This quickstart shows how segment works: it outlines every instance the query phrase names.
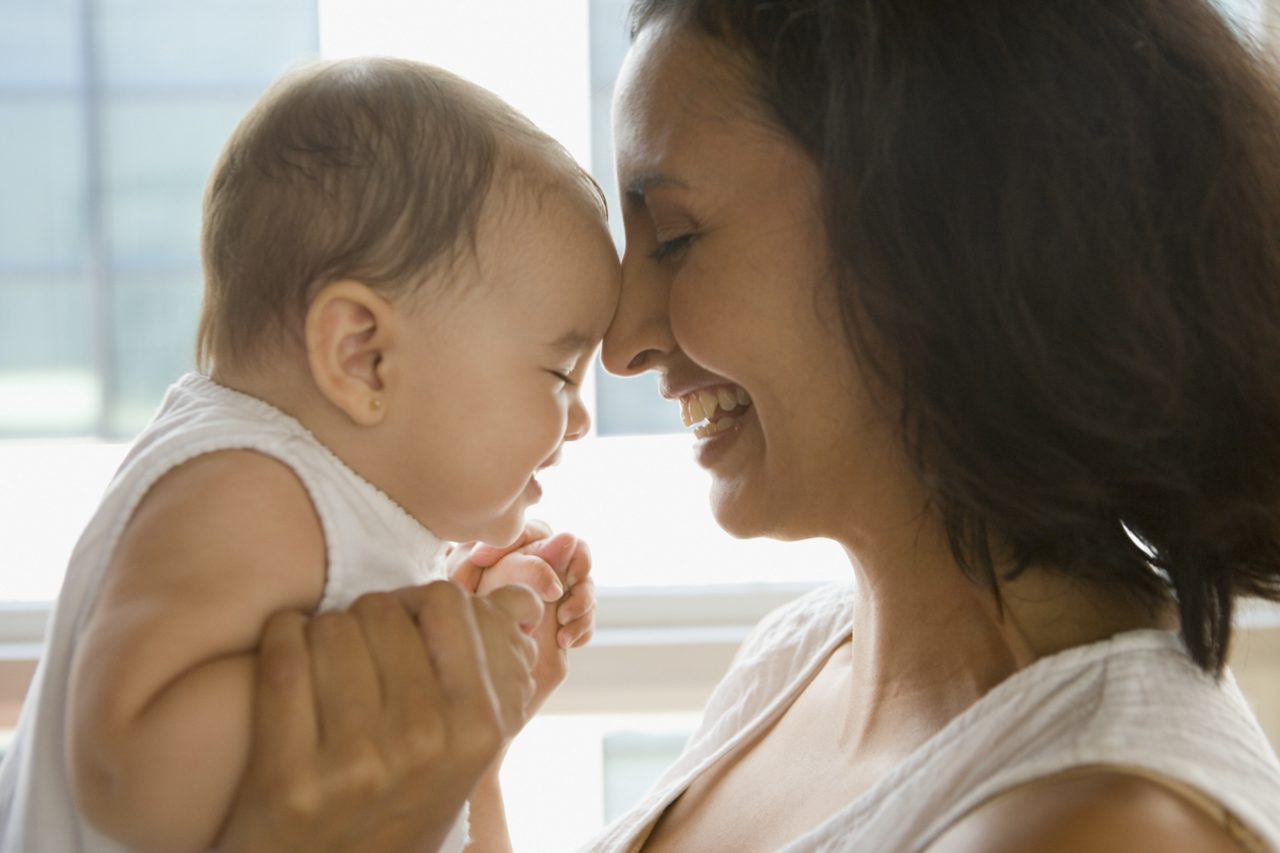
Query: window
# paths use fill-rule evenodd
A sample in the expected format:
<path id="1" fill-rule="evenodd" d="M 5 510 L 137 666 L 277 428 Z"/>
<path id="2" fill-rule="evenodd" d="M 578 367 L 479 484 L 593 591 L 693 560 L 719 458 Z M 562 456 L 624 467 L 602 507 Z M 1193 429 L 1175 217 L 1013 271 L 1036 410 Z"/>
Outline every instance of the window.
<path id="1" fill-rule="evenodd" d="M 190 368 L 200 296 L 199 232 L 200 202 L 207 173 L 231 128 L 266 85 L 290 66 L 318 54 L 318 12 L 313 0 L 236 0 L 179 7 L 162 0 L 0 0 L 0 179 L 7 200 L 0 207 L 0 517 L 6 572 L 0 601 L 53 599 L 69 552 L 133 435 L 148 421 L 168 383 Z"/>
<path id="2" fill-rule="evenodd" d="M 128 439 L 146 422 L 168 382 L 189 367 L 200 291 L 198 248 L 200 200 L 207 173 L 229 130 L 268 83 L 292 63 L 318 52 L 316 9 L 309 0 L 284 0 L 264 5 L 245 0 L 178 8 L 161 0 L 6 2 L 0 5 L 5 24 L 0 43 L 0 177 L 10 201 L 0 211 L 0 438 L 70 436 Z"/>

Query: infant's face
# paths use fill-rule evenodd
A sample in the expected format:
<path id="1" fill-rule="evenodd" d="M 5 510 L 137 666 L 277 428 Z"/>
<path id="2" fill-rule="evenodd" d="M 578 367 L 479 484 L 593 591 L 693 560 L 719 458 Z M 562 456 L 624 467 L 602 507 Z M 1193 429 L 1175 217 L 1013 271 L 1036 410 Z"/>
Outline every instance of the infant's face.
<path id="1" fill-rule="evenodd" d="M 406 323 L 402 428 L 393 432 L 399 447 L 389 448 L 404 464 L 396 491 L 408 510 L 437 535 L 455 541 L 510 542 L 522 530 L 526 508 L 538 500 L 542 490 L 533 475 L 558 460 L 562 443 L 585 435 L 591 422 L 579 393 L 592 357 L 613 315 L 620 290 L 617 254 L 599 211 L 576 190 L 546 189 L 519 189 L 496 205 L 488 205 L 480 226 L 475 257 L 460 261 L 444 292 L 403 309 Z"/>

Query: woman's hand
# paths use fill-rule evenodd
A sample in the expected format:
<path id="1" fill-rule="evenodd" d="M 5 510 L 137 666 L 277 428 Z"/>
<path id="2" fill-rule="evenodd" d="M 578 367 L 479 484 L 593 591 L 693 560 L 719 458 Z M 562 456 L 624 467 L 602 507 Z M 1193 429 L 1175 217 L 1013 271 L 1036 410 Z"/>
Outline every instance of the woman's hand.
<path id="1" fill-rule="evenodd" d="M 537 649 L 528 634 L 541 618 L 541 606 L 526 588 L 508 587 L 487 596 L 473 597 L 452 584 L 441 582 L 362 598 L 349 611 L 308 618 L 297 612 L 277 613 L 265 627 L 259 652 L 252 754 L 235 803 L 222 832 L 219 850 L 242 852 L 300 850 L 321 852 L 435 850 L 444 841 L 477 780 L 526 720 L 533 687 L 530 675 Z"/>

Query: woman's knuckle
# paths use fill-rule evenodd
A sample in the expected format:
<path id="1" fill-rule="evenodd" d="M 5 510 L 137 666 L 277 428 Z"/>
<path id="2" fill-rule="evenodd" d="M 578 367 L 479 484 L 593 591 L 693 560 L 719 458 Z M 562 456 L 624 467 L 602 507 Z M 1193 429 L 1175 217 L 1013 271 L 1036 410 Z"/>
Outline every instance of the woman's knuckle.
<path id="1" fill-rule="evenodd" d="M 352 749 L 344 761 L 342 767 L 335 780 L 336 795 L 343 799 L 372 799 L 384 793 L 391 787 L 392 775 L 380 752 L 368 744 Z"/>
<path id="2" fill-rule="evenodd" d="M 313 778 L 308 778 L 293 781 L 284 788 L 282 794 L 269 800 L 281 814 L 286 825 L 301 822 L 309 822 L 323 813 L 328 802 L 322 785 Z"/>
<path id="3" fill-rule="evenodd" d="M 464 591 L 455 584 L 447 581 L 436 581 L 422 588 L 422 594 L 425 599 L 447 605 L 456 605 L 464 599 Z"/>
<path id="4" fill-rule="evenodd" d="M 313 617 L 309 622 L 307 628 L 308 632 L 313 638 L 330 639 L 340 637 L 349 629 L 350 618 L 347 614 L 338 612 L 326 612 Z"/>
<path id="5" fill-rule="evenodd" d="M 258 658 L 261 678 L 267 683 L 285 689 L 290 688 L 301 681 L 309 668 L 309 664 L 305 651 L 299 647 L 267 646 L 260 651 Z"/>
<path id="6" fill-rule="evenodd" d="M 446 751 L 447 741 L 443 727 L 424 722 L 410 726 L 404 730 L 397 740 L 395 753 L 406 768 L 416 770 L 435 765 Z"/>
<path id="7" fill-rule="evenodd" d="M 367 616 L 383 616 L 399 606 L 395 600 L 390 594 L 383 592 L 370 592 L 362 595 L 352 604 L 351 611 L 357 614 Z"/>

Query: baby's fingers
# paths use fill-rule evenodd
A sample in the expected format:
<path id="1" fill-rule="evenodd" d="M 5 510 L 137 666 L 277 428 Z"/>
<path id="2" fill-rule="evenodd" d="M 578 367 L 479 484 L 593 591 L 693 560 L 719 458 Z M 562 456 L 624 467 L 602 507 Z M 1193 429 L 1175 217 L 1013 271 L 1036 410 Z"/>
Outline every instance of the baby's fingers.
<path id="1" fill-rule="evenodd" d="M 594 581 L 587 577 L 574 586 L 556 609 L 556 621 L 562 626 L 557 633 L 557 643 L 562 648 L 567 649 L 585 645 L 594 631 L 597 604 Z"/>
<path id="2" fill-rule="evenodd" d="M 538 543 L 535 549 L 527 552 L 533 554 L 547 562 L 553 569 L 557 576 L 566 587 L 572 586 L 572 582 L 569 578 L 569 571 L 576 556 L 580 542 L 574 535 L 562 532 Z"/>
<path id="3" fill-rule="evenodd" d="M 582 647 L 588 643 L 594 634 L 595 626 L 594 613 L 586 617 L 572 622 L 558 629 L 556 637 L 558 646 L 565 650 Z"/>
<path id="4" fill-rule="evenodd" d="M 571 588 L 587 579 L 592 567 L 592 560 L 589 547 L 586 541 L 578 539 L 574 550 L 567 564 L 566 577 L 566 584 Z"/>
<path id="5" fill-rule="evenodd" d="M 554 602 L 563 597 L 565 590 L 555 571 L 546 561 L 536 556 L 523 554 L 512 554 L 504 557 L 493 566 L 485 570 L 478 587 L 478 593 L 482 595 L 502 587 L 519 584 L 529 587 L 544 602 Z"/>
<path id="6" fill-rule="evenodd" d="M 567 625 L 594 613 L 597 603 L 594 581 L 588 577 L 572 587 L 556 609 L 556 617 L 558 624 Z"/>

